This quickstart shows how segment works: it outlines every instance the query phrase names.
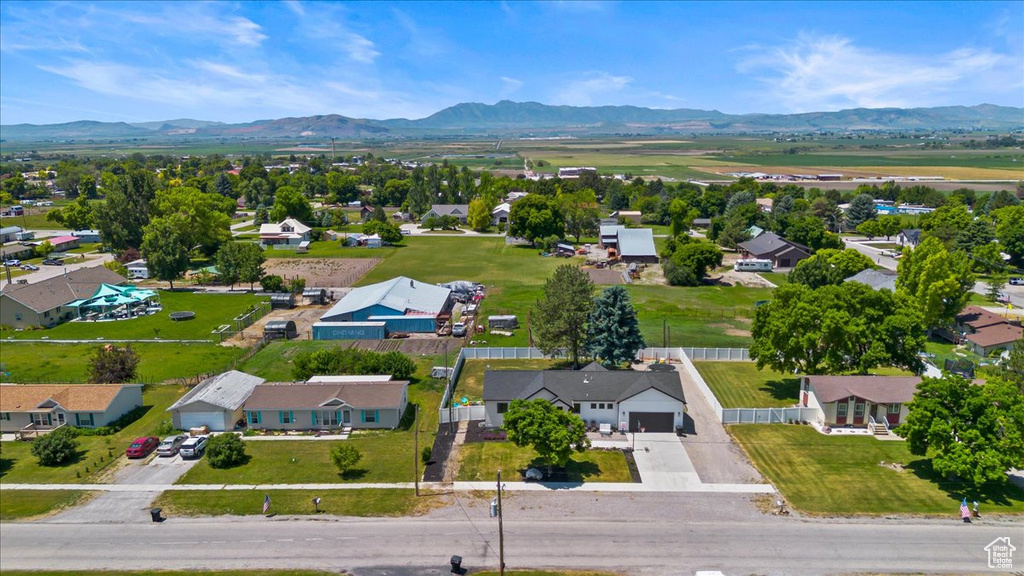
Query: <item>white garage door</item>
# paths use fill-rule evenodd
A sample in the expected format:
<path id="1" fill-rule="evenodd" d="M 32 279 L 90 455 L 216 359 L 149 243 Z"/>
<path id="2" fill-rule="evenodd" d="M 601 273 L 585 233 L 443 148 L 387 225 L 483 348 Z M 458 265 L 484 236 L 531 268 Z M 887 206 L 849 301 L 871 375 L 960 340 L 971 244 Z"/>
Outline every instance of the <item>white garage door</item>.
<path id="1" fill-rule="evenodd" d="M 221 412 L 181 412 L 181 424 L 183 429 L 187 430 L 195 427 L 208 426 L 211 431 L 224 431 L 224 414 Z"/>

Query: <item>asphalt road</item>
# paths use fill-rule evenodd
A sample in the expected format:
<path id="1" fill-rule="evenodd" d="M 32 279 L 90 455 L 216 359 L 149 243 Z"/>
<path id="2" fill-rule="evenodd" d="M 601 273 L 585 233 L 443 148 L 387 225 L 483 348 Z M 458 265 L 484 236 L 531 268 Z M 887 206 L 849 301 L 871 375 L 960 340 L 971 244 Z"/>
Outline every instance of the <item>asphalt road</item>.
<path id="1" fill-rule="evenodd" d="M 1019 523 L 964 525 L 956 520 L 897 523 L 880 520 L 870 523 L 808 520 L 770 517 L 757 521 L 631 521 L 560 518 L 523 521 L 505 516 L 505 562 L 508 568 L 553 567 L 608 569 L 633 574 L 693 574 L 699 570 L 718 570 L 728 574 L 819 574 L 841 572 L 898 572 L 989 573 L 985 545 L 1007 535 L 1018 548 L 1024 543 L 1024 530 Z M 178 569 L 314 568 L 350 571 L 355 574 L 414 574 L 445 573 L 450 555 L 459 554 L 466 569 L 496 567 L 498 546 L 495 522 L 487 517 L 467 518 L 420 518 L 305 520 L 274 518 L 172 520 L 159 524 L 0 524 L 0 571 L 19 569 Z"/>

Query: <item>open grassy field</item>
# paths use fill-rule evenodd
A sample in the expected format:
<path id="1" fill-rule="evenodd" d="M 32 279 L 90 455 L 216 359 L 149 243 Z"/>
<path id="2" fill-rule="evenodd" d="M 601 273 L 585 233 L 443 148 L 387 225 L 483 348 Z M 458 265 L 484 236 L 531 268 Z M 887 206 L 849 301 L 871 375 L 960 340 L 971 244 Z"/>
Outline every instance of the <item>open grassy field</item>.
<path id="1" fill-rule="evenodd" d="M 246 372 L 262 377 L 269 381 L 276 382 L 290 381 L 294 380 L 292 373 L 292 360 L 296 354 L 321 349 L 338 347 L 339 341 L 278 341 L 272 342 L 248 359 L 239 369 Z"/>
<path id="2" fill-rule="evenodd" d="M 102 343 L 62 344 L 12 341 L 3 342 L 2 362 L 5 373 L 3 381 L 18 383 L 47 382 L 85 382 L 87 378 L 89 358 Z M 137 382 L 156 383 L 224 370 L 244 354 L 244 349 L 210 344 L 138 343 L 132 345 L 140 357 Z"/>
<path id="3" fill-rule="evenodd" d="M 30 454 L 31 442 L 5 442 L 0 460 L 0 483 L 93 483 L 102 481 L 102 472 L 117 459 L 123 458 L 124 450 L 132 439 L 141 436 L 153 435 L 161 422 L 171 418 L 166 409 L 185 392 L 184 388 L 166 385 L 148 387 L 144 390 L 143 404 L 147 409 L 144 415 L 118 433 L 108 436 L 82 436 L 77 439 L 80 447 L 78 456 L 71 462 L 62 466 L 48 467 L 39 465 L 37 459 Z M 0 499 L 5 500 L 12 497 L 6 492 L 1 492 Z"/>
<path id="4" fill-rule="evenodd" d="M 786 407 L 797 403 L 799 394 L 799 380 L 788 375 L 768 370 L 758 371 L 754 362 L 693 362 L 696 368 L 724 408 Z"/>
<path id="5" fill-rule="evenodd" d="M 155 338 L 166 340 L 212 340 L 212 330 L 223 324 L 234 325 L 233 318 L 266 301 L 266 298 L 240 293 L 224 294 L 197 293 L 160 290 L 159 295 L 163 310 L 155 314 L 124 320 L 97 322 L 76 321 L 63 323 L 45 330 L 0 330 L 0 338 L 31 339 L 37 340 L 45 336 L 50 340 L 114 339 L 151 340 Z M 172 321 L 169 314 L 178 311 L 192 311 L 196 314 L 195 318 L 185 321 Z"/>
<path id="6" fill-rule="evenodd" d="M 958 482 L 945 481 L 933 473 L 929 461 L 910 454 L 904 441 L 880 441 L 868 436 L 825 436 L 808 426 L 772 424 L 729 425 L 728 430 L 750 457 L 753 463 L 781 492 L 792 506 L 807 514 L 834 515 L 929 514 L 958 519 L 958 505 L 962 498 L 979 501 L 982 514 L 1024 514 L 1024 492 L 1011 484 L 974 487 Z M 879 463 L 901 463 L 905 468 L 901 472 Z"/>
<path id="7" fill-rule="evenodd" d="M 605 572 L 585 571 L 563 570 L 552 571 L 550 570 L 507 570 L 503 573 L 507 576 L 617 576 L 617 573 Z M 498 576 L 499 572 L 491 571 L 485 571 L 481 572 L 474 572 L 474 576 Z"/>
<path id="8" fill-rule="evenodd" d="M 503 470 L 510 481 L 518 481 L 518 471 L 531 466 L 544 469 L 545 465 L 532 448 L 520 448 L 509 442 L 484 442 L 463 444 L 459 450 L 460 466 L 458 480 L 467 481 L 485 481 L 494 479 L 498 470 Z M 625 457 L 621 451 L 613 450 L 596 450 L 592 449 L 582 453 L 573 453 L 566 467 L 570 482 L 631 482 L 631 478 Z"/>
<path id="9" fill-rule="evenodd" d="M 5 570 L 5 576 L 75 576 L 79 575 L 96 576 L 337 576 L 337 572 L 330 572 L 311 570 L 275 570 L 248 569 L 244 570 L 225 570 L 208 571 L 202 570 L 176 571 L 154 570 L 126 571 L 88 570 L 60 571 L 45 570 L 41 571 L 27 571 Z"/>
<path id="10" fill-rule="evenodd" d="M 31 518 L 50 513 L 75 505 L 91 493 L 71 490 L 5 490 L 0 495 L 0 522 Z"/>
<path id="11" fill-rule="evenodd" d="M 166 491 L 154 502 L 154 506 L 162 507 L 167 516 L 254 515 L 263 515 L 262 508 L 265 494 L 271 497 L 271 513 L 283 515 L 312 515 L 316 513 L 311 502 L 313 497 L 321 497 L 320 509 L 324 514 L 369 517 L 419 515 L 444 500 L 441 496 L 422 495 L 418 499 L 410 489 L 352 489 L 348 490 L 314 491 L 310 490 L 276 490 L 258 491 L 236 490 L 202 491 Z"/>
<path id="12" fill-rule="evenodd" d="M 482 400 L 484 373 L 488 370 L 540 370 L 554 367 L 558 362 L 550 359 L 496 360 L 471 359 L 464 362 L 456 387 L 455 395 L 456 399 L 463 396 L 471 400 Z"/>

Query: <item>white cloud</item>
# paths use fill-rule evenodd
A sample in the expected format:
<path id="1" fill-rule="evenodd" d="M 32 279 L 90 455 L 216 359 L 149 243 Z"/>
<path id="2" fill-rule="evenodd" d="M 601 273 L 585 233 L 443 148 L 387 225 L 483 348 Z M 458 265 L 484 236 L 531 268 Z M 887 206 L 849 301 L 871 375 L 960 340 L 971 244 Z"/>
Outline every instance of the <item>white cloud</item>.
<path id="1" fill-rule="evenodd" d="M 300 17 L 304 17 L 306 13 L 304 8 L 301 3 L 297 0 L 285 0 L 284 5 L 295 14 Z"/>
<path id="2" fill-rule="evenodd" d="M 599 71 L 584 73 L 582 78 L 570 79 L 564 82 L 555 92 L 552 96 L 555 104 L 563 104 L 577 106 L 588 106 L 596 104 L 607 104 L 609 98 L 628 88 L 633 79 L 628 76 L 617 76 L 604 72 Z"/>
<path id="3" fill-rule="evenodd" d="M 347 53 L 351 59 L 357 62 L 368 64 L 372 63 L 382 53 L 375 49 L 375 44 L 370 40 L 358 34 L 350 32 L 346 34 L 344 39 L 346 43 L 344 47 Z"/>
<path id="4" fill-rule="evenodd" d="M 268 38 L 263 32 L 260 25 L 245 17 L 220 13 L 210 8 L 219 6 L 216 4 L 177 4 L 157 14 L 122 12 L 111 12 L 107 17 L 120 19 L 124 21 L 148 27 L 150 33 L 180 36 L 199 35 L 205 40 L 247 46 L 258 46 Z"/>
<path id="5" fill-rule="evenodd" d="M 502 87 L 500 91 L 500 94 L 503 98 L 511 95 L 519 91 L 524 86 L 524 82 L 520 80 L 505 76 L 499 77 L 502 82 Z"/>
<path id="6" fill-rule="evenodd" d="M 1001 92 L 1007 89 L 1007 83 L 1020 85 L 1022 77 L 1021 64 L 1010 57 L 987 49 L 961 48 L 946 53 L 926 56 L 888 53 L 861 47 L 844 37 L 802 35 L 789 46 L 767 49 L 752 48 L 757 53 L 739 62 L 738 71 L 758 75 L 765 88 L 762 94 L 767 100 L 782 104 L 787 111 L 800 112 L 860 107 L 874 108 L 924 106 L 949 102 L 941 95 L 959 91 L 984 94 L 989 89 Z"/>

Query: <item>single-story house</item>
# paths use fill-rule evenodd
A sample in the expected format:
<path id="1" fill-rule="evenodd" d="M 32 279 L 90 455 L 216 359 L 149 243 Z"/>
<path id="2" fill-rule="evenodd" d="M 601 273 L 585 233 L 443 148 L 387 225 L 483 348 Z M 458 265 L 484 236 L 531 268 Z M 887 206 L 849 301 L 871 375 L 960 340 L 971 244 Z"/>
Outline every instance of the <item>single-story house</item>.
<path id="1" fill-rule="evenodd" d="M 884 269 L 875 270 L 870 268 L 861 271 L 854 275 L 845 279 L 844 282 L 858 282 L 869 286 L 876 291 L 886 289 L 895 292 L 897 275 L 895 271 Z"/>
<path id="2" fill-rule="evenodd" d="M 612 218 L 622 222 L 629 222 L 637 225 L 641 223 L 642 213 L 641 211 L 615 211 L 608 215 Z"/>
<path id="3" fill-rule="evenodd" d="M 857 427 L 868 427 L 872 420 L 881 426 L 875 432 L 879 433 L 903 423 L 909 412 L 906 406 L 913 398 L 921 379 L 917 377 L 857 375 L 851 376 L 813 376 L 801 376 L 801 386 L 800 405 L 818 410 L 816 421 L 820 425 L 834 427 L 850 426 Z"/>
<path id="4" fill-rule="evenodd" d="M 903 246 L 908 246 L 912 248 L 917 246 L 921 239 L 921 229 L 904 229 L 898 233 L 895 240 L 898 245 Z"/>
<path id="5" fill-rule="evenodd" d="M 260 241 L 263 246 L 278 246 L 288 248 L 296 248 L 304 242 L 310 241 L 310 234 L 311 228 L 292 218 L 287 218 L 279 223 L 270 223 L 262 224 L 259 231 L 260 237 Z"/>
<path id="6" fill-rule="evenodd" d="M 71 235 L 67 235 L 63 236 L 53 237 L 42 240 L 47 241 L 53 246 L 56 252 L 62 252 L 79 247 L 79 238 Z"/>
<path id="7" fill-rule="evenodd" d="M 710 227 L 711 223 L 711 218 L 695 218 L 692 223 L 693 228 L 706 229 Z"/>
<path id="8" fill-rule="evenodd" d="M 960 337 L 953 340 L 965 343 L 972 351 L 982 356 L 987 356 L 997 350 L 1009 350 L 1017 340 L 1021 339 L 1024 332 L 1020 326 L 997 314 L 976 306 L 967 306 L 955 319 L 955 329 Z"/>
<path id="9" fill-rule="evenodd" d="M 510 191 L 504 200 L 508 203 L 511 204 L 520 199 L 525 197 L 530 193 L 523 191 Z"/>
<path id="10" fill-rule="evenodd" d="M 0 228 L 0 243 L 12 242 L 16 240 L 16 236 L 24 230 L 21 226 L 9 226 L 7 227 Z"/>
<path id="11" fill-rule="evenodd" d="M 10 245 L 0 248 L 0 261 L 6 261 L 12 259 L 19 259 L 31 257 L 35 248 L 31 245 L 17 244 Z"/>
<path id="12" fill-rule="evenodd" d="M 756 238 L 740 243 L 738 246 L 742 252 L 742 258 L 747 259 L 751 258 L 771 260 L 774 268 L 791 268 L 796 266 L 799 261 L 808 258 L 811 252 L 808 247 L 789 241 L 772 232 L 765 232 Z"/>
<path id="13" fill-rule="evenodd" d="M 756 238 L 767 232 L 762 228 L 756 225 L 752 225 L 746 229 L 746 233 L 749 235 L 750 239 Z"/>
<path id="14" fill-rule="evenodd" d="M 80 242 L 89 243 L 97 243 L 101 242 L 99 231 L 94 229 L 88 229 L 86 230 L 77 230 L 72 232 L 72 235 L 79 238 Z"/>
<path id="15" fill-rule="evenodd" d="M 530 400 L 542 397 L 563 410 L 578 414 L 586 423 L 609 424 L 615 430 L 625 425 L 631 431 L 670 432 L 683 425 L 686 403 L 679 375 L 675 372 L 631 371 L 609 371 L 592 364 L 581 371 L 555 370 L 489 370 L 485 371 L 483 395 L 487 427 L 501 427 L 510 401 L 517 399 Z"/>
<path id="16" fill-rule="evenodd" d="M 444 216 L 452 216 L 456 218 L 462 223 L 466 223 L 468 216 L 468 204 L 445 205 L 441 204 L 434 205 L 422 216 L 421 221 L 425 220 L 432 217 L 437 218 Z"/>
<path id="17" fill-rule="evenodd" d="M 255 387 L 245 404 L 245 416 L 248 427 L 252 429 L 287 430 L 304 430 L 337 428 L 342 427 L 395 429 L 399 424 L 408 404 L 408 381 L 370 381 L 319 383 L 313 382 L 265 383 Z"/>
<path id="18" fill-rule="evenodd" d="M 1006 318 L 977 306 L 967 306 L 955 318 L 955 325 L 958 331 L 965 333 L 970 333 L 991 326 L 1010 323 Z"/>
<path id="19" fill-rule="evenodd" d="M 143 405 L 141 384 L 90 385 L 70 384 L 2 384 L 0 388 L 0 432 L 13 432 L 35 434 L 42 434 L 64 425 L 88 428 L 106 426 L 132 410 Z"/>
<path id="20" fill-rule="evenodd" d="M 50 327 L 58 323 L 78 317 L 78 311 L 66 305 L 78 300 L 92 297 L 102 284 L 121 285 L 126 284 L 126 278 L 102 266 L 96 266 L 69 271 L 64 274 L 29 284 L 9 284 L 3 287 L 0 293 L 0 324 L 18 328 L 33 326 Z"/>
<path id="21" fill-rule="evenodd" d="M 206 426 L 212 431 L 231 431 L 237 422 L 243 419 L 243 405 L 258 384 L 262 384 L 266 380 L 234 369 L 215 376 L 208 378 L 196 386 L 168 408 L 171 413 L 175 428 L 186 430 L 192 428 Z"/>
<path id="22" fill-rule="evenodd" d="M 623 228 L 617 232 L 617 243 L 620 259 L 625 262 L 634 262 L 657 263 L 659 259 L 654 241 L 653 232 L 650 228 Z"/>
<path id="23" fill-rule="evenodd" d="M 450 313 L 454 303 L 450 289 L 417 281 L 400 275 L 390 280 L 367 286 L 355 288 L 343 297 L 321 317 L 320 323 L 355 322 L 385 322 L 387 332 L 411 332 L 426 333 L 435 332 Z"/>
<path id="24" fill-rule="evenodd" d="M 496 226 L 498 225 L 507 223 L 509 217 L 511 206 L 507 201 L 503 203 L 499 204 L 491 211 L 492 220 L 492 224 Z"/>
<path id="25" fill-rule="evenodd" d="M 132 279 L 149 279 L 149 272 L 146 259 L 139 259 L 130 262 L 125 265 L 129 274 Z"/>

